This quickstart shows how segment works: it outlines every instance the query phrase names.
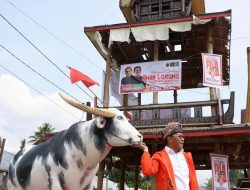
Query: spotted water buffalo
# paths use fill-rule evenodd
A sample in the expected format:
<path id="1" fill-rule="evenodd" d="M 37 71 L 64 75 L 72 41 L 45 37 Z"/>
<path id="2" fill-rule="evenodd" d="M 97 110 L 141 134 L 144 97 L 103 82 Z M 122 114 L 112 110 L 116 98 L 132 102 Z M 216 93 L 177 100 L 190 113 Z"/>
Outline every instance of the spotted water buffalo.
<path id="1" fill-rule="evenodd" d="M 73 125 L 68 129 L 58 133 L 50 140 L 40 144 L 27 151 L 22 150 L 17 153 L 9 167 L 9 190 L 77 190 L 90 189 L 91 185 L 91 181 L 97 172 L 98 164 L 108 154 L 112 147 L 132 145 L 133 146 L 137 146 L 142 140 L 142 136 L 128 121 L 122 112 L 116 109 L 101 109 L 89 107 L 83 104 L 77 103 L 61 95 L 64 100 L 73 106 L 96 116 L 94 119 L 84 122 L 79 122 Z"/>

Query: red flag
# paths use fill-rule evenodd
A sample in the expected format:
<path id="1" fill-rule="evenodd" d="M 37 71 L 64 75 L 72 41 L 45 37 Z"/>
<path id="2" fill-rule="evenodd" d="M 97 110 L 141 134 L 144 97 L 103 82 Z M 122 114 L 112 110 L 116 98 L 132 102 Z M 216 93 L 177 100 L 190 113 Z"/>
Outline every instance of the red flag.
<path id="1" fill-rule="evenodd" d="M 99 86 L 99 84 L 95 81 L 90 78 L 86 75 L 75 69 L 71 67 L 66 66 L 70 69 L 70 76 L 71 82 L 72 84 L 78 82 L 78 81 L 82 81 L 86 87 L 88 87 L 92 86 L 96 84 Z"/>

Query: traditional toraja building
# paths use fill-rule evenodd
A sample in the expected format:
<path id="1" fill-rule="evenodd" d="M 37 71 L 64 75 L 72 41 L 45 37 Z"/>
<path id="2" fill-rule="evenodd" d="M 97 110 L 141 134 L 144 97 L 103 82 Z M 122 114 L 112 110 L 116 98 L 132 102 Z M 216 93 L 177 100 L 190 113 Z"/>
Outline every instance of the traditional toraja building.
<path id="1" fill-rule="evenodd" d="M 181 89 L 191 89 L 203 87 L 203 69 L 201 53 L 212 53 L 222 55 L 222 77 L 223 85 L 229 85 L 230 79 L 230 52 L 231 30 L 231 11 L 211 13 L 205 13 L 205 9 L 204 0 L 120 0 L 120 8 L 128 23 L 88 27 L 83 28 L 85 33 L 106 62 L 106 70 L 104 90 L 104 106 L 109 108 L 109 97 L 110 73 L 113 71 L 118 73 L 124 64 L 142 63 L 155 61 L 172 60 L 183 60 L 181 71 Z M 144 142 L 149 146 L 151 154 L 163 147 L 162 140 L 161 131 L 165 124 L 171 121 L 176 121 L 183 124 L 186 138 L 185 143 L 185 150 L 192 152 L 194 159 L 196 169 L 211 169 L 210 158 L 210 153 L 216 153 L 228 155 L 229 159 L 230 169 L 238 168 L 245 169 L 250 168 L 250 153 L 248 150 L 250 143 L 250 127 L 249 123 L 233 124 L 235 93 L 231 92 L 229 99 L 220 99 L 215 88 L 209 87 L 210 100 L 187 102 L 179 102 L 177 97 L 178 95 L 178 90 L 173 90 L 173 104 L 166 99 L 166 103 L 158 104 L 158 92 L 153 92 L 152 104 L 142 105 L 141 101 L 143 94 L 138 93 L 138 98 L 137 105 L 132 106 L 128 104 L 128 95 L 123 93 L 123 105 L 117 109 L 132 112 L 134 117 L 130 122 L 144 135 Z M 130 166 L 135 166 L 135 189 L 138 189 L 138 177 L 141 153 L 138 149 L 126 147 L 112 150 L 110 156 L 120 156 L 121 180 L 120 189 L 124 189 L 124 170 Z M 98 189 L 102 189 L 102 184 L 104 165 L 104 161 L 100 165 L 98 176 Z M 182 114 L 184 109 L 193 110 L 194 116 Z M 210 107 L 212 113 L 208 116 L 204 114 L 204 107 Z M 155 189 L 155 182 L 153 179 L 151 188 Z M 166 111 L 172 112 L 166 116 Z M 144 112 L 147 112 L 146 118 Z"/>

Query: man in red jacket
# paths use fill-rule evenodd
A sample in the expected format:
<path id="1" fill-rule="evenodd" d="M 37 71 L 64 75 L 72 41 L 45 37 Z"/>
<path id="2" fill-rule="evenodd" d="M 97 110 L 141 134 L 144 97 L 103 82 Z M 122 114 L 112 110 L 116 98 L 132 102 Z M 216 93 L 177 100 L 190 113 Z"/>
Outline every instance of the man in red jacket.
<path id="1" fill-rule="evenodd" d="M 172 122 L 168 124 L 162 131 L 163 139 L 166 145 L 164 149 L 153 154 L 152 158 L 145 143 L 141 143 L 140 148 L 143 150 L 143 154 L 141 160 L 142 171 L 144 175 L 149 175 L 147 176 L 156 175 L 156 190 L 199 190 L 195 169 L 191 153 L 189 152 L 187 153 L 183 151 L 184 139 L 182 128 L 181 124 L 176 122 Z"/>

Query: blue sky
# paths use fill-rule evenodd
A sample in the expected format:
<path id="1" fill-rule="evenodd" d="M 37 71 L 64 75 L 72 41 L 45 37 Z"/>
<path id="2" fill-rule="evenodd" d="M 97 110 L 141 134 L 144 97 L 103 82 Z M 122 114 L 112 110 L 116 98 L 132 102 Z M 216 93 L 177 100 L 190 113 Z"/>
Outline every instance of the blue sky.
<path id="1" fill-rule="evenodd" d="M 83 32 L 84 27 L 109 24 L 124 23 L 125 21 L 119 7 L 119 0 L 100 1 L 58 0 L 51 1 L 47 0 L 39 0 L 35 1 L 27 0 L 0 0 L 0 13 L 24 35 L 55 64 L 65 73 L 69 75 L 69 71 L 66 67 L 66 65 L 74 67 L 95 80 L 102 84 L 102 71 L 105 67 L 105 62 Z M 81 120 L 83 114 L 77 110 L 68 106 L 62 102 L 58 96 L 60 90 L 43 79 L 30 70 L 0 47 L 0 64 L 12 72 L 55 102 L 61 106 L 56 105 L 16 78 L 0 66 L 0 136 L 7 138 L 6 150 L 16 152 L 19 148 L 20 140 L 31 135 L 36 128 L 38 126 L 45 122 L 50 122 L 58 131 L 66 128 L 75 122 Z M 236 124 L 240 122 L 240 110 L 245 108 L 247 89 L 247 57 L 246 48 L 250 46 L 250 26 L 247 21 L 250 17 L 249 12 L 250 0 L 222 0 L 218 1 L 212 0 L 205 0 L 206 13 L 232 9 L 232 28 L 231 59 L 231 77 L 230 86 L 223 87 L 222 92 L 222 98 L 229 98 L 230 91 L 236 91 L 235 120 Z M 19 34 L 0 16 L 0 44 L 6 48 L 31 67 L 75 97 L 82 102 L 92 101 L 88 96 L 61 73 Z M 179 91 L 179 101 L 204 100 L 209 99 L 208 89 L 198 89 L 189 91 Z M 172 93 L 165 92 L 160 94 L 160 99 L 172 100 Z M 55 35 L 61 40 L 67 43 L 67 47 L 41 27 L 43 26 Z M 102 93 L 100 87 L 96 86 L 91 88 L 100 98 Z M 151 95 L 147 94 L 144 101 L 145 103 L 149 101 Z M 82 89 L 91 94 L 83 85 L 79 83 Z M 110 103 L 113 105 L 117 102 L 112 99 Z M 31 19 L 35 20 L 40 26 L 34 23 Z M 26 16 L 21 11 L 25 12 Z"/>

